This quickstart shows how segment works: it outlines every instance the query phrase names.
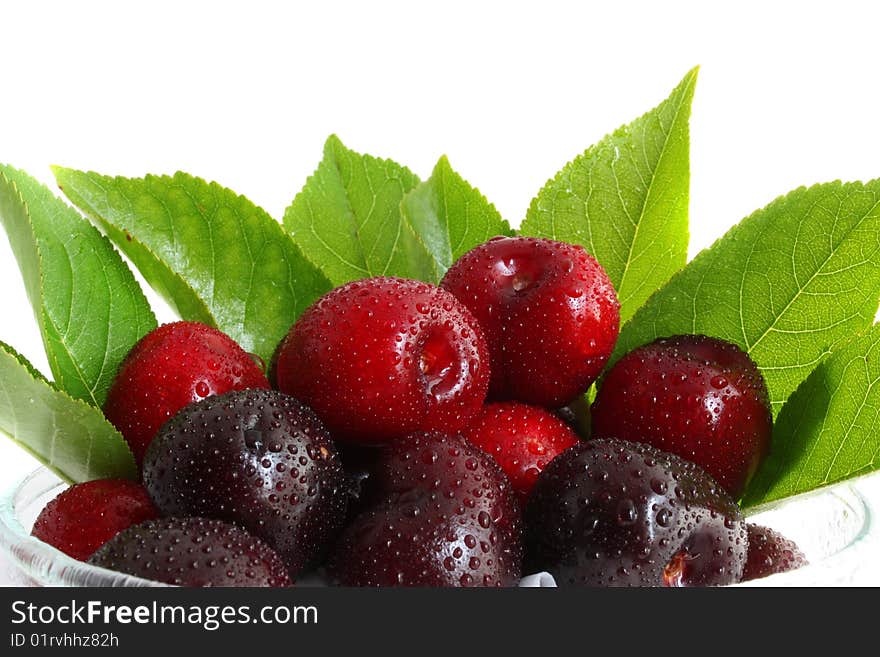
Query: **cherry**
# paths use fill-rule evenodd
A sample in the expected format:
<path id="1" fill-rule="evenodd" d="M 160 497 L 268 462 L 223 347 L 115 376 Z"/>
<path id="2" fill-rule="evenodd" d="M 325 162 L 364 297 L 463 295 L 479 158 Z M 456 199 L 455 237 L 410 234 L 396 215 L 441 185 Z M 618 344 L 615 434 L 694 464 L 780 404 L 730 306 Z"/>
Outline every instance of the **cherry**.
<path id="1" fill-rule="evenodd" d="M 220 521 L 200 518 L 165 518 L 145 522 L 122 531 L 97 551 L 89 560 L 91 564 L 119 572 L 172 585 L 196 587 L 228 587 L 233 586 L 260 587 L 284 587 L 292 584 L 281 558 L 264 543 L 237 526 Z"/>
<path id="2" fill-rule="evenodd" d="M 422 433 L 410 436 L 383 449 L 372 465 L 370 481 L 372 502 L 345 530 L 330 559 L 328 571 L 335 581 L 347 586 L 507 586 L 515 584 L 521 574 L 521 521 L 517 502 L 505 475 L 493 459 L 461 437 L 434 433 Z"/>
<path id="3" fill-rule="evenodd" d="M 517 237 L 498 237 L 476 247 L 462 256 L 447 272 L 441 283 L 473 313 L 482 327 L 488 343 L 491 362 L 490 398 L 511 399 L 550 408 L 563 406 L 585 391 L 601 372 L 615 345 L 619 328 L 619 304 L 613 286 L 601 266 L 582 247 L 544 239 Z"/>
<path id="4" fill-rule="evenodd" d="M 744 569 L 748 542 L 745 522 L 735 502 L 698 466 L 648 445 L 609 439 L 593 439 L 573 446 L 552 461 L 539 476 L 529 500 L 526 512 L 528 571 L 547 570 L 560 586 L 582 585 L 601 586 L 681 586 L 722 585 L 739 581 Z"/>
<path id="5" fill-rule="evenodd" d="M 485 513 L 506 540 L 505 548 L 517 556 L 521 551 L 521 510 L 515 493 L 507 476 L 494 459 L 459 435 L 450 435 L 437 432 L 423 432 L 408 436 L 403 440 L 383 448 L 372 466 L 371 488 L 373 499 L 390 494 L 405 494 L 415 490 L 425 490 L 438 493 L 450 499 L 459 498 L 475 514 Z"/>
<path id="6" fill-rule="evenodd" d="M 212 395 L 249 388 L 269 388 L 269 382 L 253 358 L 228 336 L 218 330 L 197 322 L 182 321 L 163 325 L 149 333 L 137 343 L 124 360 L 110 389 L 104 407 L 105 414 L 126 439 L 138 463 L 142 462 L 144 453 L 161 425 L 187 404 Z"/>
<path id="7" fill-rule="evenodd" d="M 85 561 L 100 547 L 119 532 L 131 526 L 159 516 L 144 487 L 132 481 L 120 479 L 100 479 L 76 484 L 66 489 L 46 505 L 37 518 L 32 530 L 32 535 L 78 560 Z"/>
<path id="8" fill-rule="evenodd" d="M 514 489 L 524 502 L 540 473 L 553 458 L 578 442 L 578 436 L 567 424 L 554 414 L 544 409 L 515 402 L 488 403 L 481 413 L 462 434 L 466 439 L 492 456 L 506 473 Z"/>
<path id="9" fill-rule="evenodd" d="M 414 494 L 393 496 L 358 516 L 346 530 L 331 557 L 328 568 L 331 575 L 338 584 L 346 586 L 513 586 L 520 576 L 519 566 L 502 547 L 490 521 L 474 518 L 459 500 L 450 500 L 437 493 L 424 491 Z"/>
<path id="10" fill-rule="evenodd" d="M 333 442 L 315 414 L 298 400 L 277 391 L 245 390 L 208 398 L 187 406 L 162 427 L 145 455 L 143 471 L 145 485 L 156 505 L 164 515 L 212 517 L 236 523 L 264 541 L 281 556 L 293 576 L 320 557 L 341 527 L 345 514 L 347 498 L 345 476 Z"/>
<path id="11" fill-rule="evenodd" d="M 771 437 L 772 419 L 766 385 L 755 363 L 736 345 L 718 339 L 697 335 L 664 338 L 634 350 L 619 360 L 605 376 L 592 408 L 592 427 L 595 436 L 642 441 L 678 455 L 701 466 L 736 499 L 741 496 L 749 480 L 768 451 Z"/>
<path id="12" fill-rule="evenodd" d="M 749 543 L 747 560 L 743 576 L 743 581 L 752 580 L 795 569 L 807 565 L 807 560 L 796 544 L 770 528 L 749 523 L 747 526 Z"/>
<path id="13" fill-rule="evenodd" d="M 487 391 L 489 372 L 485 341 L 476 320 L 451 294 L 427 283 L 397 278 L 373 278 L 349 283 L 326 294 L 307 310 L 293 326 L 278 350 L 275 369 L 278 388 L 310 404 L 337 438 L 362 443 L 383 443 L 420 430 L 458 431 L 479 411 Z"/>

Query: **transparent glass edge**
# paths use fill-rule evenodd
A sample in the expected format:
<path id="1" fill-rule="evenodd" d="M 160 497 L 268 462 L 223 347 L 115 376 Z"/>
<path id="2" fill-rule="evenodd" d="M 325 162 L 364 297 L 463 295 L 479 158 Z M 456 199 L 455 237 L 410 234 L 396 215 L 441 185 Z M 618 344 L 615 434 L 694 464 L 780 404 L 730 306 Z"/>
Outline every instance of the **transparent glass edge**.
<path id="1" fill-rule="evenodd" d="M 91 586 L 114 587 L 163 587 L 168 585 L 115 572 L 76 560 L 53 547 L 33 537 L 22 525 L 15 513 L 16 506 L 29 486 L 40 486 L 44 493 L 57 486 L 59 481 L 49 482 L 49 476 L 55 477 L 46 469 L 41 467 L 36 469 L 23 478 L 14 481 L 4 489 L 0 497 L 0 549 L 10 561 L 12 566 L 18 569 L 26 580 L 42 586 L 69 587 Z"/>

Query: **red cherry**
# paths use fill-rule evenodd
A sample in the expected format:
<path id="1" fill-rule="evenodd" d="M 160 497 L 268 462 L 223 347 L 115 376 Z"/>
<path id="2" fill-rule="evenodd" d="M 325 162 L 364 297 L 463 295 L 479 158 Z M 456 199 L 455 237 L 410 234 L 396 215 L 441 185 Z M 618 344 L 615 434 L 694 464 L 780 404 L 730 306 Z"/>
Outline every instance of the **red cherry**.
<path id="1" fill-rule="evenodd" d="M 703 336 L 678 336 L 659 340 L 630 352 L 614 365 L 604 379 L 591 410 L 594 436 L 644 442 L 700 465 L 734 498 L 738 498 L 768 450 L 772 431 L 772 419 L 766 386 L 757 367 L 746 354 L 734 344 Z"/>
<path id="2" fill-rule="evenodd" d="M 200 323 L 187 321 L 167 324 L 155 329 L 139 341 L 124 360 L 109 392 L 104 408 L 105 414 L 126 439 L 139 465 L 147 448 L 163 423 L 185 406 L 206 397 L 231 391 L 253 388 L 269 388 L 268 380 L 253 358 L 229 337 L 220 331 Z"/>
<path id="3" fill-rule="evenodd" d="M 483 411 L 462 433 L 465 438 L 492 456 L 506 473 L 521 500 L 525 501 L 539 475 L 550 461 L 565 450 L 578 442 L 578 436 L 567 424 L 554 414 L 544 409 L 515 402 L 487 404 Z"/>
<path id="4" fill-rule="evenodd" d="M 137 483 L 121 479 L 101 479 L 76 484 L 65 490 L 46 505 L 36 519 L 32 532 L 34 536 L 78 560 L 85 561 L 100 547 L 122 530 L 146 520 L 156 518 L 158 514 L 145 489 Z"/>
<path id="5" fill-rule="evenodd" d="M 427 283 L 397 278 L 373 278 L 353 282 L 331 291 L 306 310 L 292 328 L 279 349 L 275 369 L 278 388 L 310 405 L 338 439 L 364 443 L 382 443 L 419 430 L 459 431 L 479 410 L 485 397 L 489 378 L 487 348 L 478 324 L 464 306 L 446 291 Z"/>
<path id="6" fill-rule="evenodd" d="M 441 283 L 473 313 L 483 328 L 489 347 L 492 374 L 490 396 L 496 399 L 513 399 L 550 408 L 563 406 L 585 391 L 601 372 L 614 347 L 619 332 L 619 304 L 613 286 L 601 266 L 582 247 L 544 239 L 517 237 L 491 240 L 467 252 L 449 269 Z"/>

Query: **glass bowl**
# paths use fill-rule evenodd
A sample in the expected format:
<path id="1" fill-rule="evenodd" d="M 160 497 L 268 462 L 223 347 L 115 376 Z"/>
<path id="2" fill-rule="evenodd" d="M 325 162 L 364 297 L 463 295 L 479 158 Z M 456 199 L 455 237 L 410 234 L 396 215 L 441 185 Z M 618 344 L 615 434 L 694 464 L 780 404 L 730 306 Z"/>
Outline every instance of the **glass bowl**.
<path id="1" fill-rule="evenodd" d="M 101 587 L 134 586 L 147 587 L 164 585 L 156 582 L 119 573 L 90 565 L 74 559 L 51 546 L 31 536 L 30 531 L 37 516 L 46 504 L 66 488 L 67 484 L 46 468 L 39 468 L 9 487 L 0 499 L 0 556 L 9 562 L 8 575 L 13 584 L 27 586 L 94 586 Z"/>
<path id="2" fill-rule="evenodd" d="M 880 532 L 872 524 L 873 510 L 880 501 L 880 473 L 867 477 L 766 506 L 749 515 L 749 520 L 778 530 L 800 546 L 810 563 L 802 568 L 740 585 L 759 586 L 875 585 L 880 583 L 880 567 L 874 564 L 880 549 Z M 30 528 L 45 504 L 65 488 L 66 484 L 46 468 L 40 468 L 8 488 L 0 499 L 0 547 L 2 558 L 9 562 L 10 577 L 14 584 L 36 586 L 164 586 L 158 583 L 92 566 L 73 559 L 30 535 Z M 544 573 L 525 577 L 522 586 L 554 586 L 553 578 Z"/>

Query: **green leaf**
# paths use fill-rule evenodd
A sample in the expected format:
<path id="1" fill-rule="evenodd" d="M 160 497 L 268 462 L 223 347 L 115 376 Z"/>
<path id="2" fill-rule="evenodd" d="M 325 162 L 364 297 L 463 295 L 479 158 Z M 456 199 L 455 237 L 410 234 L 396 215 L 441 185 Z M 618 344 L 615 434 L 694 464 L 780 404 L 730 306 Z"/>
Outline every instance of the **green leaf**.
<path id="1" fill-rule="evenodd" d="M 111 477 L 137 479 L 137 470 L 134 459 L 124 439 L 96 408 L 69 396 L 42 377 L 26 360 L 7 345 L 0 341 L 0 430 L 64 479 L 72 483 Z"/>
<path id="2" fill-rule="evenodd" d="M 49 364 L 58 385 L 72 396 L 99 407 L 103 404 L 119 364 L 136 342 L 156 326 L 156 321 L 142 292 L 131 272 L 107 239 L 75 211 L 59 199 L 47 188 L 25 173 L 8 166 L 0 165 L 0 220 L 6 229 L 12 249 L 18 261 L 43 340 Z"/>
<path id="3" fill-rule="evenodd" d="M 319 296 L 330 289 L 330 283 L 302 254 L 276 221 L 252 202 L 226 188 L 180 172 L 171 177 L 150 175 L 140 179 L 112 177 L 55 167 L 56 179 L 67 197 L 97 222 L 143 273 L 148 282 L 176 309 L 182 318 L 210 324 L 228 334 L 247 351 L 257 354 L 267 362 L 298 315 Z"/>
<path id="4" fill-rule="evenodd" d="M 495 208 L 476 188 L 472 187 L 453 169 L 444 155 L 436 165 L 429 180 L 418 185 L 405 196 L 401 208 L 404 216 L 424 243 L 433 261 L 434 282 L 439 281 L 454 261 L 467 251 L 496 235 L 512 235 L 510 227 Z"/>
<path id="5" fill-rule="evenodd" d="M 606 137 L 569 163 L 550 180 L 533 200 L 519 232 L 524 235 L 544 237 L 581 245 L 598 260 L 610 277 L 621 302 L 621 322 L 628 320 L 651 294 L 686 263 L 688 242 L 689 162 L 689 117 L 697 73 L 696 68 L 689 72 L 668 98 L 654 109 Z"/>
<path id="6" fill-rule="evenodd" d="M 767 383 L 775 416 L 787 398 L 827 354 L 843 341 L 872 324 L 880 296 L 880 180 L 863 184 L 838 182 L 797 189 L 743 220 L 710 248 L 702 252 L 648 301 L 622 330 L 612 361 L 634 348 L 664 336 L 685 333 L 701 333 L 732 341 L 748 352 L 761 369 Z"/>
<path id="7" fill-rule="evenodd" d="M 752 506 L 805 492 L 875 470 L 880 469 L 880 325 L 832 354 L 813 371 L 791 396 L 782 409 L 775 424 L 771 452 L 750 484 L 744 499 L 744 506 Z"/>
<path id="8" fill-rule="evenodd" d="M 347 149 L 335 135 L 328 138 L 324 148 L 324 156 L 317 169 L 284 213 L 284 225 L 305 255 L 323 271 L 335 286 L 352 280 L 374 276 L 397 276 L 427 280 L 434 278 L 431 258 L 408 223 L 402 218 L 400 204 L 405 194 L 418 184 L 419 178 L 405 167 L 394 162 L 356 153 Z"/>

